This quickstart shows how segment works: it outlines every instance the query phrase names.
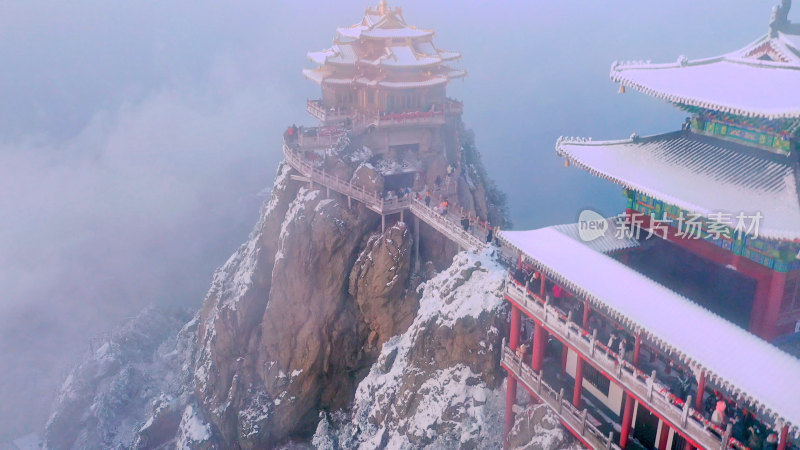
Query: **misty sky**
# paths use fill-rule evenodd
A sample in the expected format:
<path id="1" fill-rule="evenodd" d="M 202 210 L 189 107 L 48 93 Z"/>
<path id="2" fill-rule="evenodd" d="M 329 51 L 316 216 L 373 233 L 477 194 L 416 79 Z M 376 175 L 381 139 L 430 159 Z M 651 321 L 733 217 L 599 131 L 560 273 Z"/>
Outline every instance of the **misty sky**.
<path id="1" fill-rule="evenodd" d="M 87 346 L 89 338 L 102 335 L 150 303 L 199 307 L 213 272 L 244 239 L 256 220 L 262 190 L 270 185 L 280 157 L 281 132 L 289 123 L 312 125 L 304 110 L 305 99 L 319 97 L 318 88 L 301 77 L 306 52 L 330 46 L 336 26 L 355 23 L 372 1 L 233 1 L 111 2 L 100 1 L 0 2 L 0 256 L 0 441 L 32 430 L 44 421 L 54 389 Z M 464 121 L 474 130 L 489 173 L 508 194 L 516 229 L 574 221 L 582 207 L 593 206 L 608 215 L 621 211 L 620 188 L 563 165 L 553 150 L 558 135 L 576 135 L 604 139 L 677 130 L 684 115 L 665 103 L 631 92 L 621 96 L 607 74 L 615 59 L 647 59 L 664 62 L 715 55 L 740 48 L 766 32 L 773 0 L 571 1 L 469 0 L 452 1 L 408 0 L 400 3 L 409 23 L 437 29 L 437 46 L 461 51 L 469 77 L 450 86 L 450 95 L 465 101 Z"/>

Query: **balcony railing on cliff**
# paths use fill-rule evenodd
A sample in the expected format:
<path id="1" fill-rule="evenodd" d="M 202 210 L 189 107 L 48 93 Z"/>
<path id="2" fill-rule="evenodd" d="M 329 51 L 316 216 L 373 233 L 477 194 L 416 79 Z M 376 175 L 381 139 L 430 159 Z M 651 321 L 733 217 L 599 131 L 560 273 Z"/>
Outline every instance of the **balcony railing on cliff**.
<path id="1" fill-rule="evenodd" d="M 466 230 L 462 227 L 437 212 L 433 208 L 427 207 L 419 198 L 413 198 L 410 204 L 410 211 L 418 218 L 449 238 L 452 241 L 459 245 L 461 248 L 469 250 L 477 250 L 485 248 L 487 244 L 478 237 Z"/>
<path id="2" fill-rule="evenodd" d="M 560 417 L 561 421 L 593 449 L 621 449 L 613 441 L 613 432 L 606 436 L 588 420 L 588 413 L 587 409 L 579 410 L 565 397 L 563 388 L 557 391 L 544 381 L 543 373 L 538 373 L 516 356 L 511 348 L 506 345 L 504 339 L 501 364 L 508 370 L 531 392 L 539 399 L 544 402 Z"/>
<path id="3" fill-rule="evenodd" d="M 283 145 L 284 155 L 287 162 L 302 175 L 310 180 L 363 203 L 370 209 L 382 215 L 396 213 L 409 207 L 410 198 L 396 198 L 386 199 L 377 193 L 368 191 L 362 187 L 347 180 L 341 179 L 337 175 L 328 173 L 322 168 L 315 167 L 313 163 L 303 158 L 302 154 L 297 150 L 292 148 L 286 140 Z"/>
<path id="4" fill-rule="evenodd" d="M 478 250 L 486 247 L 486 243 L 479 237 L 471 233 L 455 222 L 449 219 L 424 203 L 422 195 L 417 193 L 412 193 L 401 196 L 384 197 L 380 193 L 369 191 L 358 185 L 343 179 L 334 174 L 326 173 L 325 169 L 316 167 L 313 162 L 304 158 L 298 147 L 300 139 L 288 138 L 284 140 L 283 149 L 286 162 L 311 182 L 316 183 L 362 203 L 371 210 L 383 216 L 409 210 L 422 221 L 443 234 L 462 248 L 470 250 Z M 455 194 L 454 183 L 447 183 L 443 189 L 434 193 L 439 197 Z M 480 227 L 476 227 L 476 231 L 484 230 Z"/>
<path id="5" fill-rule="evenodd" d="M 353 108 L 334 108 L 326 107 L 321 100 L 307 100 L 307 112 L 324 124 L 330 125 L 347 123 L 355 131 L 362 131 L 370 126 L 383 127 L 414 125 L 441 125 L 446 123 L 446 116 L 463 114 L 463 103 L 449 98 L 440 104 L 435 104 L 427 111 L 413 111 L 393 113 L 366 112 Z"/>
<path id="6" fill-rule="evenodd" d="M 652 411 L 656 412 L 679 434 L 707 449 L 726 449 L 731 448 L 746 450 L 745 446 L 731 437 L 731 428 L 723 430 L 704 418 L 702 414 L 691 407 L 692 400 L 690 395 L 685 402 L 669 392 L 668 388 L 657 381 L 655 371 L 649 375 L 642 372 L 597 340 L 596 334 L 590 334 L 584 330 L 569 317 L 534 293 L 527 290 L 509 275 L 506 284 L 506 295 L 516 303 L 524 311 L 541 322 L 550 333 L 580 354 L 583 359 L 602 372 L 613 382 L 617 384 Z"/>
<path id="7" fill-rule="evenodd" d="M 323 123 L 343 122 L 354 117 L 355 111 L 350 109 L 342 109 L 328 108 L 324 106 L 321 100 L 307 100 L 307 112 L 319 120 Z"/>

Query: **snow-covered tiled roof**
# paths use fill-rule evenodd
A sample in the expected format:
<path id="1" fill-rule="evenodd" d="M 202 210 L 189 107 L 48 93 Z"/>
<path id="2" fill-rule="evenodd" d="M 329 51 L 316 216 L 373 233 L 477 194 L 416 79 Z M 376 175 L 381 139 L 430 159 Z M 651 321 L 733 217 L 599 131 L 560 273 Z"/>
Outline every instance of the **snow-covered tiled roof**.
<path id="1" fill-rule="evenodd" d="M 620 84 L 673 103 L 711 109 L 744 116 L 773 119 L 786 118 L 800 118 L 800 36 L 776 31 L 775 36 L 765 36 L 742 49 L 723 56 L 691 61 L 682 56 L 674 64 L 652 64 L 648 62 L 615 62 L 611 69 L 611 79 Z"/>
<path id="2" fill-rule="evenodd" d="M 418 29 L 405 26 L 407 27 L 395 28 L 378 28 L 378 27 L 368 30 L 362 31 L 360 36 L 371 38 L 381 39 L 392 38 L 415 38 L 431 36 L 434 31 Z"/>
<path id="3" fill-rule="evenodd" d="M 382 81 L 378 82 L 379 86 L 387 88 L 402 89 L 434 86 L 447 83 L 449 78 L 445 77 L 433 77 L 426 80 L 414 81 Z"/>
<path id="4" fill-rule="evenodd" d="M 596 251 L 553 227 L 528 231 L 502 231 L 497 235 L 504 243 L 526 255 L 545 274 L 577 295 L 592 302 L 595 308 L 601 309 L 692 366 L 705 369 L 709 377 L 752 404 L 765 416 L 790 423 L 796 433 L 800 420 L 800 384 L 796 383 L 800 370 L 800 361 L 684 297 L 659 284 L 610 257 Z"/>
<path id="5" fill-rule="evenodd" d="M 374 39 L 417 38 L 432 36 L 434 31 L 415 28 L 407 24 L 399 8 L 392 8 L 383 2 L 376 8 L 368 8 L 361 23 L 346 27 L 341 27 L 337 29 L 338 35 L 348 38 L 370 38 Z"/>
<path id="6" fill-rule="evenodd" d="M 332 47 L 326 50 L 309 52 L 307 56 L 312 62 L 327 68 L 329 72 L 304 73 L 306 77 L 320 84 L 352 84 L 354 76 L 359 84 L 395 88 L 405 88 L 431 86 L 446 83 L 449 79 L 465 77 L 467 72 L 451 68 L 446 62 L 458 59 L 462 56 L 458 52 L 438 50 L 432 41 L 433 31 L 419 29 L 406 23 L 399 8 L 391 8 L 384 0 L 375 8 L 368 8 L 362 21 L 354 26 L 339 28 Z M 408 80 L 409 69 L 426 69 L 416 71 L 417 80 Z M 375 68 L 387 69 L 379 72 Z"/>
<path id="7" fill-rule="evenodd" d="M 430 56 L 434 56 L 439 54 L 439 53 L 431 41 L 419 41 L 414 43 L 415 50 L 419 53 L 424 54 Z"/>
<path id="8" fill-rule="evenodd" d="M 401 46 L 393 46 L 389 47 L 389 53 L 388 57 L 382 59 L 381 64 L 385 66 L 406 67 L 418 67 L 438 64 L 442 62 L 442 58 L 437 54 L 433 56 L 429 56 L 424 54 L 420 54 L 416 52 L 410 46 L 405 45 Z"/>
<path id="9" fill-rule="evenodd" d="M 303 69 L 302 73 L 305 78 L 314 82 L 321 85 L 324 79 L 328 76 L 333 72 L 323 67 L 322 68 L 312 69 Z"/>
<path id="10" fill-rule="evenodd" d="M 307 52 L 307 58 L 313 62 L 319 65 L 326 65 L 328 58 L 334 56 L 336 52 L 335 48 L 325 49 L 327 50 Z"/>
<path id="11" fill-rule="evenodd" d="M 337 64 L 346 64 L 351 65 L 356 63 L 358 59 L 354 46 L 351 44 L 339 44 L 334 47 L 336 51 L 335 55 L 328 58 L 327 62 Z"/>
<path id="12" fill-rule="evenodd" d="M 316 64 L 323 65 L 329 63 L 345 65 L 352 65 L 356 63 L 358 59 L 356 52 L 352 44 L 341 43 L 329 49 L 315 52 L 308 52 L 307 57 Z"/>
<path id="13" fill-rule="evenodd" d="M 608 179 L 625 187 L 648 195 L 713 220 L 720 213 L 730 214 L 735 218 L 740 212 L 750 217 L 758 212 L 762 214 L 757 231 L 759 236 L 770 239 L 785 240 L 800 239 L 800 206 L 795 165 L 788 157 L 752 148 L 729 141 L 690 132 L 675 132 L 656 136 L 626 140 L 598 142 L 582 139 L 560 138 L 556 146 L 557 152 L 571 163 L 597 176 Z"/>
<path id="14" fill-rule="evenodd" d="M 461 54 L 460 52 L 450 51 L 440 51 L 439 54 L 442 59 L 442 60 L 446 61 L 455 60 L 461 58 Z"/>
<path id="15" fill-rule="evenodd" d="M 627 233 L 620 234 L 616 233 L 621 219 L 624 220 L 624 216 L 618 216 L 605 219 L 606 224 L 604 233 L 598 237 L 587 241 L 580 238 L 579 223 L 556 225 L 552 228 L 598 252 L 608 254 L 631 248 L 637 247 L 641 244 Z"/>
<path id="16" fill-rule="evenodd" d="M 340 43 L 329 49 L 313 52 L 308 52 L 307 56 L 309 60 L 320 65 L 332 64 L 341 65 L 355 65 L 359 62 L 373 66 L 404 67 L 425 67 L 439 64 L 446 60 L 458 59 L 461 55 L 456 52 L 438 52 L 431 42 L 424 42 L 412 45 L 394 45 L 386 47 L 385 53 L 374 59 L 359 58 L 357 51 L 352 43 Z"/>

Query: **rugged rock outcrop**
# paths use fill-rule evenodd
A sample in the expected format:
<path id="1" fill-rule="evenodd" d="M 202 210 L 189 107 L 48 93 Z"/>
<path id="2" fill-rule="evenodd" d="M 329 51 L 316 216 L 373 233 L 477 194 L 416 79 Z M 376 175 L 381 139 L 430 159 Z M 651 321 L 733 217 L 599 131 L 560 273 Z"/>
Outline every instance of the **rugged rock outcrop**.
<path id="1" fill-rule="evenodd" d="M 407 331 L 391 339 L 383 346 L 380 356 L 358 388 L 352 409 L 324 415 L 312 442 L 319 448 L 423 448 L 478 448 L 497 447 L 501 444 L 502 416 L 501 369 L 499 365 L 501 339 L 505 326 L 502 290 L 504 271 L 487 252 L 480 255 L 464 253 L 458 255 L 451 267 L 419 287 L 422 294 L 419 311 Z"/>
<path id="2" fill-rule="evenodd" d="M 413 319 L 419 303 L 413 285 L 418 279 L 410 280 L 412 243 L 410 232 L 405 223 L 399 222 L 384 234 L 371 236 L 355 263 L 349 279 L 349 293 L 354 298 L 362 319 L 370 327 L 365 350 L 374 353 L 380 350 L 380 346 L 390 338 L 407 329 Z M 406 281 L 411 280 L 411 287 Z"/>
<path id="3" fill-rule="evenodd" d="M 196 321 L 185 322 L 191 317 L 187 311 L 170 311 L 148 308 L 99 345 L 68 377 L 61 389 L 44 434 L 44 447 L 54 449 L 85 448 L 128 448 L 135 439 L 140 426 L 152 412 L 155 398 L 160 403 L 179 411 L 192 392 L 188 390 L 190 374 L 186 369 L 192 366 Z M 172 441 L 180 422 L 180 410 L 175 421 L 163 434 L 152 428 L 153 443 Z"/>
<path id="4" fill-rule="evenodd" d="M 58 448 L 79 448 L 91 442 L 142 449 L 174 448 L 273 448 L 294 439 L 334 437 L 347 447 L 407 441 L 416 446 L 437 445 L 459 436 L 461 447 L 482 447 L 498 441 L 498 426 L 491 426 L 502 413 L 500 387 L 499 344 L 505 317 L 499 292 L 504 273 L 489 255 L 460 255 L 451 267 L 450 263 L 458 248 L 430 227 L 420 225 L 420 273 L 414 273 L 414 225 L 389 217 L 382 233 L 378 215 L 336 193 L 291 180 L 291 167 L 280 165 L 271 196 L 249 238 L 214 275 L 211 287 L 197 316 L 169 344 L 164 344 L 154 360 L 172 371 L 168 377 L 160 367 L 137 371 L 120 364 L 95 376 L 91 364 L 84 368 L 86 384 L 101 380 L 123 394 L 111 398 L 136 398 L 135 413 L 109 405 L 120 417 L 115 423 L 93 419 L 95 390 L 64 387 L 75 398 L 59 402 L 48 430 L 49 439 L 69 435 Z M 456 178 L 460 190 L 454 202 L 486 216 L 502 217 L 503 211 L 484 198 L 491 189 L 478 160 L 463 160 Z M 326 153 L 322 163 L 326 169 L 378 190 L 384 180 L 365 160 L 371 156 L 367 149 L 342 146 Z M 335 418 L 351 418 L 360 429 L 348 428 Z M 85 437 L 95 423 L 103 430 L 97 436 Z M 449 266 L 447 271 L 421 286 L 424 279 Z M 431 167 L 448 168 L 441 154 Z M 445 177 L 428 168 L 426 178 Z M 159 328 L 160 343 L 170 327 Z"/>
<path id="5" fill-rule="evenodd" d="M 584 448 L 561 424 L 555 413 L 544 404 L 530 404 L 517 414 L 514 426 L 509 434 L 509 447 L 522 450 L 580 450 Z"/>
<path id="6" fill-rule="evenodd" d="M 328 405 L 343 405 L 348 401 L 353 383 L 347 374 L 359 369 L 361 340 L 357 311 L 347 292 L 349 275 L 366 235 L 375 227 L 378 219 L 359 204 L 349 209 L 337 199 L 323 199 L 320 191 L 300 188 L 295 197 L 291 195 L 288 178 L 277 181 L 272 197 L 252 238 L 218 273 L 202 310 L 198 335 L 200 346 L 195 378 L 198 398 L 226 442 L 238 442 L 242 448 L 266 447 L 315 425 L 317 407 Z"/>
<path id="7" fill-rule="evenodd" d="M 249 243 L 242 247 L 217 274 L 200 314 L 195 381 L 197 399 L 224 442 L 235 442 L 242 448 L 259 448 L 271 446 L 293 437 L 309 436 L 318 424 L 318 412 L 336 410 L 350 406 L 357 383 L 375 361 L 382 344 L 406 330 L 414 318 L 419 303 L 416 285 L 422 280 L 412 274 L 412 235 L 407 224 L 398 221 L 379 234 L 379 217 L 355 201 L 350 208 L 346 199 L 331 191 L 302 187 L 288 179 L 285 167 L 281 170 L 271 199 Z M 432 361 L 471 363 L 477 369 L 496 366 L 496 360 L 485 360 L 456 350 L 470 344 L 459 341 L 468 332 L 485 334 L 485 323 L 463 322 L 455 334 L 430 326 L 428 340 L 446 343 L 437 353 L 425 356 Z M 358 183 L 377 189 L 383 182 L 376 170 L 361 160 L 371 153 L 353 146 L 340 146 L 326 153 L 323 164 L 329 171 L 343 171 L 335 157 L 341 157 L 349 165 L 361 161 L 352 176 Z M 457 248 L 435 232 L 421 227 L 421 256 L 445 268 Z M 466 198 L 483 194 L 483 179 L 464 180 Z M 484 200 L 468 202 L 489 208 Z M 495 376 L 486 379 L 495 384 Z"/>

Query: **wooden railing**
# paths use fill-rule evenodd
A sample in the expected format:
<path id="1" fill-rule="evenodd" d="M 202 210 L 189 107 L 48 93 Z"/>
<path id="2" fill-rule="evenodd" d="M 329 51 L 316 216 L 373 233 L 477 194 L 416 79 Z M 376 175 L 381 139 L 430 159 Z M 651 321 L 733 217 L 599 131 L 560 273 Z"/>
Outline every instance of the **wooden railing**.
<path id="1" fill-rule="evenodd" d="M 382 215 L 394 214 L 409 208 L 414 215 L 441 233 L 464 249 L 471 250 L 483 249 L 487 245 L 478 237 L 465 230 L 458 224 L 439 213 L 433 208 L 426 206 L 422 200 L 415 194 L 408 194 L 402 197 L 385 198 L 377 193 L 368 191 L 362 187 L 351 182 L 340 178 L 334 174 L 326 173 L 324 169 L 317 168 L 309 161 L 303 158 L 302 154 L 291 146 L 289 142 L 284 141 L 283 148 L 285 159 L 289 164 L 303 176 L 316 183 L 361 202 L 370 209 Z"/>
<path id="2" fill-rule="evenodd" d="M 347 133 L 343 128 L 327 127 L 329 128 L 321 127 L 323 128 L 299 129 L 298 134 L 295 141 L 297 146 L 301 148 L 310 150 L 315 149 L 324 149 L 332 147 L 338 144 L 340 138 Z M 309 130 L 314 130 L 314 132 L 310 134 Z"/>
<path id="3" fill-rule="evenodd" d="M 588 413 L 586 409 L 578 410 L 564 395 L 564 388 L 557 391 L 544 381 L 542 374 L 534 372 L 532 368 L 515 355 L 511 348 L 506 345 L 504 340 L 501 363 L 508 370 L 522 383 L 542 401 L 546 403 L 560 418 L 563 423 L 575 433 L 594 450 L 608 450 L 621 448 L 613 442 L 613 431 L 606 436 L 588 420 Z"/>
<path id="4" fill-rule="evenodd" d="M 444 103 L 444 110 L 446 114 L 457 114 L 459 115 L 463 113 L 463 103 L 457 100 L 448 97 Z"/>
<path id="5" fill-rule="evenodd" d="M 380 214 L 391 214 L 396 213 L 409 207 L 409 198 L 399 198 L 385 199 L 376 192 L 368 191 L 362 187 L 353 183 L 326 172 L 322 169 L 317 168 L 310 162 L 304 159 L 300 153 L 292 148 L 288 143 L 284 142 L 283 148 L 286 161 L 295 169 L 310 180 L 363 203 L 370 209 Z"/>
<path id="6" fill-rule="evenodd" d="M 333 122 L 344 121 L 354 115 L 354 111 L 350 110 L 340 110 L 327 108 L 323 105 L 321 100 L 307 100 L 307 112 L 319 120 L 324 123 Z"/>
<path id="7" fill-rule="evenodd" d="M 477 250 L 485 248 L 486 244 L 478 237 L 465 230 L 458 224 L 448 219 L 434 210 L 433 208 L 427 206 L 420 200 L 415 198 L 411 200 L 410 209 L 415 216 L 446 236 L 452 241 L 459 245 L 462 249 L 471 250 Z"/>
<path id="8" fill-rule="evenodd" d="M 434 105 L 434 111 L 423 111 L 389 114 L 379 114 L 375 111 L 369 112 L 360 109 L 346 108 L 329 108 L 324 106 L 322 100 L 316 99 L 308 99 L 306 108 L 308 113 L 325 124 L 339 123 L 350 119 L 354 131 L 362 130 L 371 125 L 381 126 L 427 124 L 445 124 L 445 115 L 459 115 L 463 113 L 463 104 L 456 100 L 448 98 L 443 103 Z"/>
<path id="9" fill-rule="evenodd" d="M 436 111 L 420 111 L 380 115 L 378 122 L 379 126 L 406 125 L 418 125 L 427 124 L 440 125 L 446 122 L 443 110 Z"/>
<path id="10" fill-rule="evenodd" d="M 648 375 L 639 370 L 596 339 L 596 333 L 590 335 L 559 310 L 535 294 L 527 290 L 509 275 L 506 285 L 506 294 L 527 313 L 541 322 L 550 333 L 579 353 L 582 358 L 600 370 L 612 381 L 619 385 L 646 407 L 666 420 L 672 428 L 685 437 L 707 449 L 722 449 L 733 448 L 744 450 L 745 446 L 730 437 L 731 427 L 723 430 L 705 419 L 701 413 L 691 408 L 692 400 L 690 395 L 685 403 L 670 393 L 667 387 L 657 381 L 655 371 Z"/>

